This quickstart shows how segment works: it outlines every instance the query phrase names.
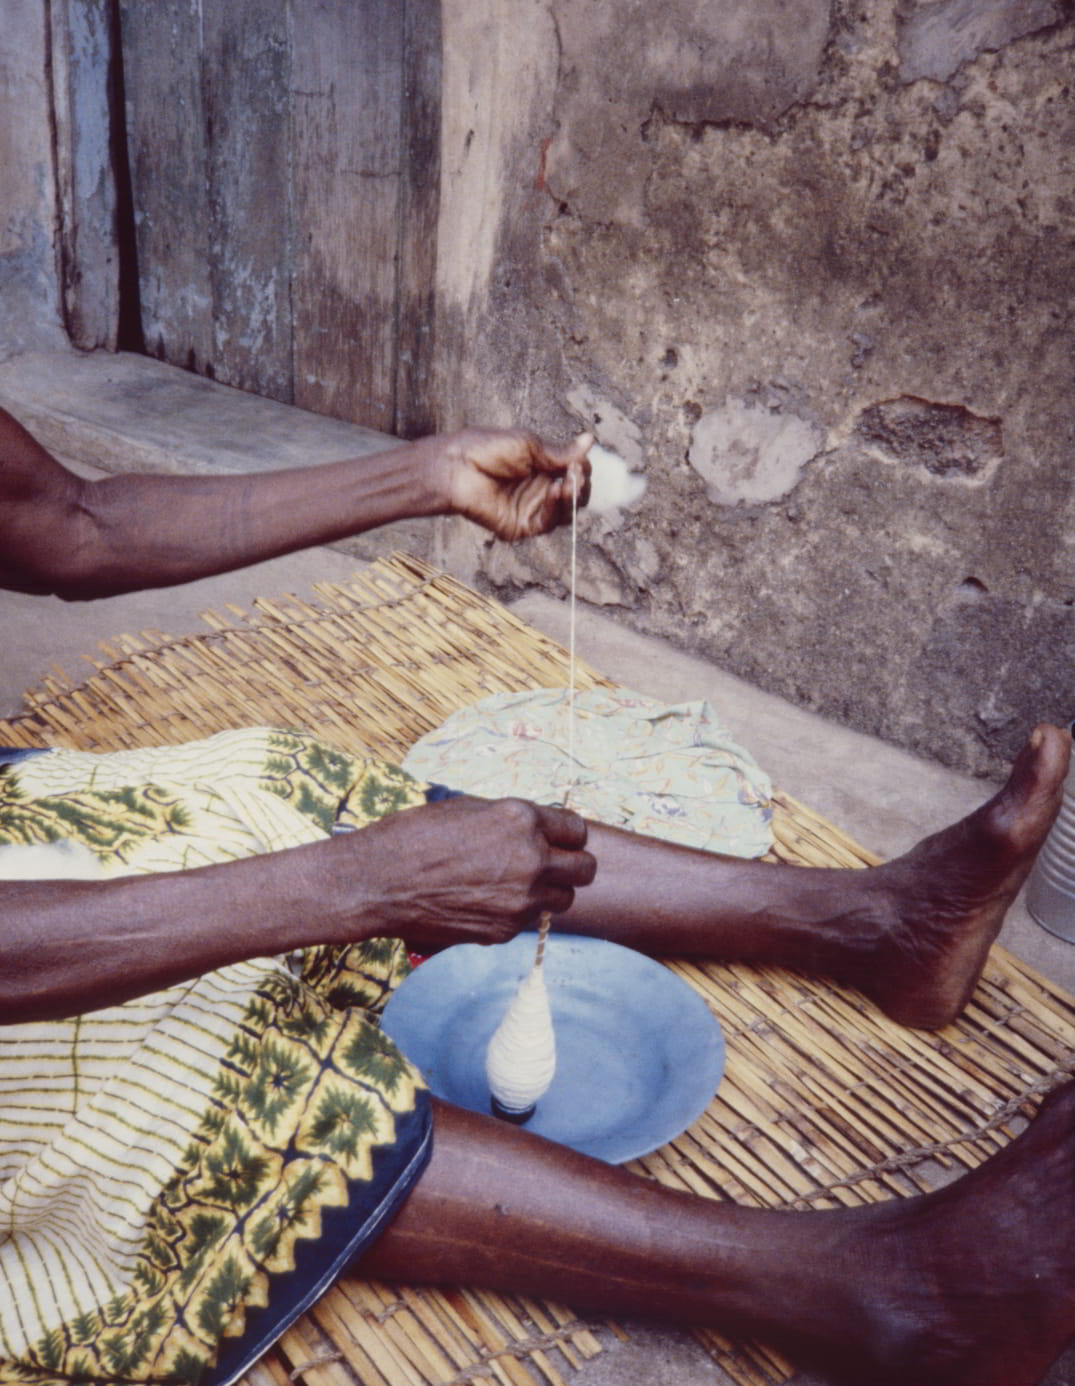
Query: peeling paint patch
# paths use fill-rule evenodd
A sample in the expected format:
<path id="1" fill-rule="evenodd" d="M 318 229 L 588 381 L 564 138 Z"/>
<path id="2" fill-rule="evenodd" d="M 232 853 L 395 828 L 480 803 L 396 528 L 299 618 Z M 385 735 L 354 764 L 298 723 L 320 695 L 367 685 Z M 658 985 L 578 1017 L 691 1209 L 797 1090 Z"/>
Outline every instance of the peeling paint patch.
<path id="1" fill-rule="evenodd" d="M 1060 22 L 1063 17 L 1061 5 L 1054 0 L 920 0 L 902 26 L 900 36 L 900 78 L 907 83 L 923 78 L 944 82 L 963 65 L 985 51 L 996 51 L 1015 40 Z"/>
<path id="2" fill-rule="evenodd" d="M 937 478 L 981 482 L 994 472 L 1004 453 L 1002 427 L 999 419 L 978 416 L 962 406 L 933 402 L 913 397 L 903 397 L 873 404 L 859 415 L 855 435 L 872 453 L 892 462 L 919 466 Z"/>
<path id="3" fill-rule="evenodd" d="M 706 483 L 710 500 L 719 505 L 762 504 L 782 499 L 797 485 L 806 466 L 821 451 L 825 437 L 815 424 L 794 414 L 785 414 L 732 399 L 719 409 L 704 413 L 694 425 L 687 460 Z"/>

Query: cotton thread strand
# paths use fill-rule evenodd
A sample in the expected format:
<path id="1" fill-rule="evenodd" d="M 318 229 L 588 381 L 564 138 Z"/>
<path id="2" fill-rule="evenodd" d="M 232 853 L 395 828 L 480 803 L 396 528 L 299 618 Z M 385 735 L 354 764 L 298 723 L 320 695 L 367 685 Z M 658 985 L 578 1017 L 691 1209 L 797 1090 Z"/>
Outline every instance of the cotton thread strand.
<path id="1" fill-rule="evenodd" d="M 551 926 L 551 911 L 543 911 L 540 917 L 534 970 L 540 969 L 543 963 L 546 945 Z"/>
<path id="2" fill-rule="evenodd" d="M 575 759 L 574 755 L 576 664 L 576 603 L 578 490 L 576 478 L 572 475 L 572 505 L 569 620 L 569 686 L 568 709 L 568 783 L 563 796 L 563 806 L 567 809 L 573 783 L 571 777 L 574 773 Z M 545 910 L 540 917 L 534 969 L 542 967 L 547 941 L 551 926 L 551 913 Z"/>
<path id="3" fill-rule="evenodd" d="M 578 502 L 577 480 L 572 476 L 572 509 L 570 577 L 569 630 L 569 688 L 568 711 L 568 741 L 569 781 L 564 797 L 564 807 L 567 807 L 573 783 L 570 777 L 575 774 L 575 701 L 576 679 L 576 600 L 577 578 L 577 532 Z"/>

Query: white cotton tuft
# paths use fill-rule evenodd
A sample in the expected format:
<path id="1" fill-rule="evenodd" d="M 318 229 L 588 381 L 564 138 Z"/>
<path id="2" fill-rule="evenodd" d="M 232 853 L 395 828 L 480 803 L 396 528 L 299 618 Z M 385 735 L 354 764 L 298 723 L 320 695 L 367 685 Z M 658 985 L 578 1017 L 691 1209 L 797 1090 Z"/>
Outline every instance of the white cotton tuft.
<path id="1" fill-rule="evenodd" d="M 68 879 L 91 880 L 104 879 L 106 872 L 100 860 L 89 848 L 75 841 L 62 840 L 57 842 L 28 844 L 7 844 L 0 846 L 0 880 L 59 880 Z"/>
<path id="2" fill-rule="evenodd" d="M 591 467 L 590 496 L 587 509 L 599 512 L 630 505 L 641 498 L 646 489 L 647 483 L 644 476 L 630 471 L 625 461 L 617 454 L 595 443 L 590 449 L 587 455 Z"/>
<path id="3" fill-rule="evenodd" d="M 507 1113 L 522 1113 L 530 1110 L 551 1086 L 556 1066 L 556 1047 L 547 992 L 542 967 L 535 967 L 523 981 L 489 1044 L 486 1057 L 486 1076 L 492 1095 Z"/>

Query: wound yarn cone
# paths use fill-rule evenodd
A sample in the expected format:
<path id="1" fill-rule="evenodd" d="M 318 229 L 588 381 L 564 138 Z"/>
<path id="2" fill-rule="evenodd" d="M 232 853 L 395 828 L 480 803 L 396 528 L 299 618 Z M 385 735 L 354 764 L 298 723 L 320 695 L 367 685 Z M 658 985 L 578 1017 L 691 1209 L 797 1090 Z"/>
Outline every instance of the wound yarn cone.
<path id="1" fill-rule="evenodd" d="M 556 1046 L 543 967 L 537 964 L 522 982 L 488 1046 L 485 1067 L 495 1116 L 520 1124 L 528 1118 L 553 1081 L 556 1065 Z"/>

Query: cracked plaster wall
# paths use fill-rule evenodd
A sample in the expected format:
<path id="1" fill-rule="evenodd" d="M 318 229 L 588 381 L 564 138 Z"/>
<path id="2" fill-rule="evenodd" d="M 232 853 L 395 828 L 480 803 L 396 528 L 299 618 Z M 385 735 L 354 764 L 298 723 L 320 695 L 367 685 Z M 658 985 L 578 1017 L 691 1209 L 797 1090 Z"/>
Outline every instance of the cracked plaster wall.
<path id="1" fill-rule="evenodd" d="M 649 475 L 649 492 L 638 510 L 583 520 L 580 593 L 632 627 L 670 639 L 808 707 L 974 773 L 997 773 L 1035 720 L 1075 716 L 1075 519 L 1072 312 L 1075 271 L 1074 6 L 1062 0 L 676 0 L 663 4 L 447 0 L 438 303 L 440 421 L 524 422 L 556 437 L 587 425 Z M 535 585 L 563 594 L 569 544 L 563 534 L 510 550 L 445 521 L 439 556 L 459 573 L 504 593 Z"/>

